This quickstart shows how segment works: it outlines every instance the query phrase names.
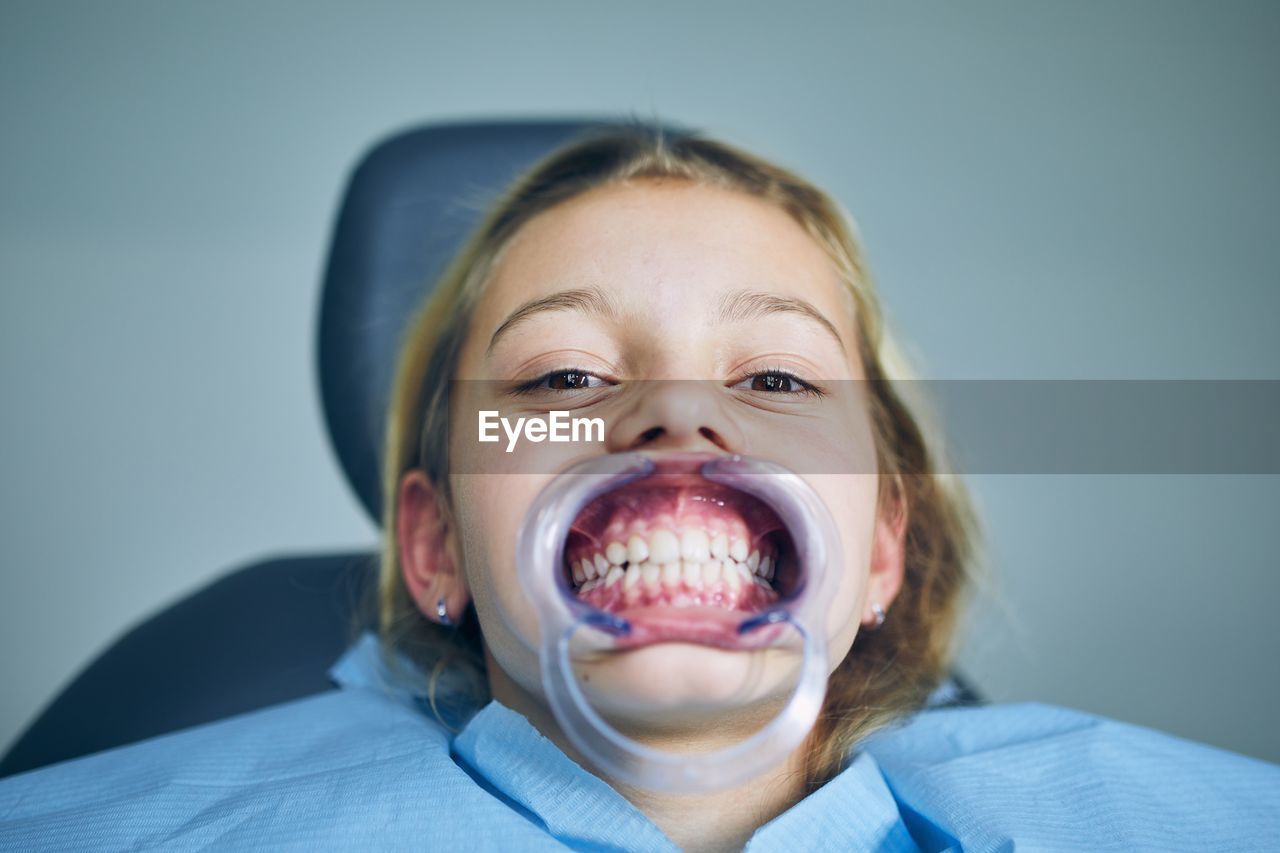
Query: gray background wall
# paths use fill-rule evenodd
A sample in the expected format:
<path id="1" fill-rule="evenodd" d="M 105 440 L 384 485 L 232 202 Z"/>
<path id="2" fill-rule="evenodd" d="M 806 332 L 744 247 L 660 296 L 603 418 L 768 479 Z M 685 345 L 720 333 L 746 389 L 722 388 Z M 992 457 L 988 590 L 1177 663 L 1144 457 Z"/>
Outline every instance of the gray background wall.
<path id="1" fill-rule="evenodd" d="M 236 564 L 268 555 L 372 546 L 376 534 L 343 483 L 323 436 L 311 364 L 318 278 L 344 174 L 362 149 L 389 131 L 429 119 L 637 112 L 696 125 L 802 170 L 835 192 L 858 217 L 888 306 L 931 376 L 947 378 L 1278 378 L 1277 226 L 1280 221 L 1280 7 L 1269 3 L 698 3 L 24 3 L 0 6 L 0 492 L 4 535 L 0 543 L 0 741 L 6 742 L 92 654 L 129 625 Z M 986 476 L 973 479 L 986 512 L 997 596 L 979 603 L 964 662 L 992 697 L 1070 704 L 1277 761 L 1277 561 L 1272 544 L 1280 489 L 1274 476 Z"/>

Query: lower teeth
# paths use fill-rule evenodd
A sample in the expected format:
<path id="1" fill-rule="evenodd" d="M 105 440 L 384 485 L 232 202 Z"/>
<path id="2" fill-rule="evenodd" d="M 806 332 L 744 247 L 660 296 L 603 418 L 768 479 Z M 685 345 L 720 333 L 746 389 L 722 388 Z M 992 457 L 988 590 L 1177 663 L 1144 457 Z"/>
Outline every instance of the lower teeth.
<path id="1" fill-rule="evenodd" d="M 574 586 L 580 595 L 602 587 L 609 588 L 621 584 L 625 592 L 640 586 L 651 592 L 667 591 L 705 592 L 721 584 L 733 592 L 751 584 L 765 590 L 773 591 L 771 581 L 777 561 L 770 555 L 760 557 L 758 552 L 752 552 L 748 561 L 712 560 L 704 562 L 686 561 L 658 564 L 649 561 L 609 566 L 603 570 L 597 569 L 592 561 L 589 573 L 581 561 L 573 571 Z"/>

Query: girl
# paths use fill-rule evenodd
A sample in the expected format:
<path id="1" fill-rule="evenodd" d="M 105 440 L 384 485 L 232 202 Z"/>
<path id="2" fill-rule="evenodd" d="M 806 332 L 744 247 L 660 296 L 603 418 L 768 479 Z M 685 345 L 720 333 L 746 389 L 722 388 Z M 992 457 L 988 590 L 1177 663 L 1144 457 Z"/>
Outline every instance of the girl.
<path id="1" fill-rule="evenodd" d="M 0 841 L 43 846 L 422 847 L 433 849 L 990 849 L 1018 844 L 1065 849 L 1247 848 L 1277 837 L 1275 767 L 1083 714 L 1045 707 L 927 708 L 945 675 L 974 555 L 974 520 L 959 482 L 939 474 L 937 441 L 904 398 L 905 372 L 886 329 L 851 226 L 824 192 L 785 170 L 721 143 L 636 129 L 597 134 L 554 153 L 508 192 L 446 274 L 405 337 L 387 431 L 379 637 L 367 635 L 333 668 L 342 690 L 20 776 L 0 784 Z M 641 638 L 628 647 L 580 658 L 575 673 L 591 700 L 626 737 L 670 753 L 697 755 L 740 741 L 780 711 L 794 679 L 794 657 L 716 642 L 728 616 L 756 612 L 789 593 L 795 550 L 768 508 L 698 476 L 702 461 L 739 454 L 774 461 L 802 475 L 837 522 L 841 557 L 822 621 L 830 674 L 818 721 L 801 744 L 748 782 L 708 793 L 664 793 L 629 784 L 595 768 L 552 714 L 538 672 L 538 617 L 517 576 L 517 532 L 540 491 L 571 464 L 620 453 L 642 454 L 672 478 L 593 500 L 574 521 L 559 570 L 565 594 L 608 614 L 625 614 Z M 528 416 L 553 410 L 597 416 L 604 426 L 598 441 L 481 442 L 476 413 Z"/>
<path id="2" fill-rule="evenodd" d="M 847 558 L 841 595 L 830 603 L 841 629 L 831 640 L 836 662 L 820 724 L 804 749 L 747 788 L 697 800 L 639 795 L 644 811 L 681 845 L 702 845 L 719 838 L 740 846 L 754 829 L 836 775 L 854 743 L 888 719 L 920 706 L 945 671 L 971 552 L 971 517 L 962 491 L 935 472 L 921 428 L 885 376 L 902 375 L 853 235 L 832 201 L 795 176 L 727 146 L 686 138 L 668 140 L 639 132 L 591 139 L 550 159 L 513 190 L 458 261 L 409 335 L 390 420 L 386 504 L 398 522 L 387 526 L 381 582 L 383 638 L 430 671 L 440 658 L 440 623 L 471 619 L 465 608 L 473 599 L 483 639 L 471 634 L 471 659 L 482 660 L 492 698 L 525 716 L 562 749 L 572 752 L 540 701 L 534 648 L 537 631 L 515 576 L 515 533 L 534 496 L 554 473 L 585 455 L 618 452 L 744 454 L 768 457 L 804 474 L 846 472 L 810 478 L 841 525 Z M 660 729 L 667 749 L 705 749 L 738 733 L 771 710 L 746 704 L 684 730 L 653 716 L 684 713 L 695 696 L 646 702 L 654 684 L 688 684 L 696 694 L 734 662 L 705 649 L 665 643 L 608 659 L 591 680 L 610 707 L 635 709 L 631 731 Z M 600 445 L 529 446 L 512 460 L 467 430 L 475 410 L 510 408 L 513 389 L 538 394 L 533 404 L 603 414 L 608 431 Z M 660 496 L 648 495 L 647 514 L 673 517 L 639 532 L 643 552 L 666 530 L 700 531 L 708 521 L 682 519 Z M 858 381 L 869 391 L 868 406 L 848 404 Z M 859 465 L 860 450 L 874 447 L 874 460 Z M 636 532 L 622 530 L 614 541 L 625 544 Z M 713 587 L 698 580 L 681 591 Z"/>

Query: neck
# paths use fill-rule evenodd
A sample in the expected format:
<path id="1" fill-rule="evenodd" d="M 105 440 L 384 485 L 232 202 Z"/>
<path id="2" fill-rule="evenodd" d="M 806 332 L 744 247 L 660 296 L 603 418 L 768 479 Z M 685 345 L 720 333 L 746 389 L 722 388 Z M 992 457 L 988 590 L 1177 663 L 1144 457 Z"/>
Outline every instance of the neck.
<path id="1" fill-rule="evenodd" d="M 616 788 L 634 805 L 651 820 L 681 849 L 687 851 L 741 851 L 754 832 L 803 798 L 803 775 L 797 762 L 789 761 L 739 787 L 703 794 L 675 794 L 657 793 L 615 784 Z"/>
<path id="2" fill-rule="evenodd" d="M 797 803 L 805 794 L 801 747 L 775 767 L 743 785 L 711 793 L 679 794 L 655 792 L 637 788 L 608 779 L 611 785 L 656 825 L 681 849 L 687 851 L 716 851 L 741 850 L 756 829 Z M 491 694 L 497 701 L 522 714 L 544 735 L 575 761 L 586 768 L 592 766 L 568 741 L 554 717 L 542 703 L 510 678 L 486 652 Z M 674 736 L 645 741 L 648 746 L 675 752 L 702 752 L 708 748 L 706 737 L 691 735 L 685 738 Z"/>

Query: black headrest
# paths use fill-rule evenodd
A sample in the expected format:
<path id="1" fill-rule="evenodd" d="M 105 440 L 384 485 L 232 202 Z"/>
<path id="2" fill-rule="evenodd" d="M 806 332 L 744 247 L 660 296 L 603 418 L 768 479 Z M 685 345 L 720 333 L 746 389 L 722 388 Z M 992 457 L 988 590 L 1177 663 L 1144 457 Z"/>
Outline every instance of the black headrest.
<path id="1" fill-rule="evenodd" d="M 400 335 L 427 293 L 484 213 L 517 176 L 561 144 L 586 130 L 614 123 L 596 120 L 462 123 L 427 126 L 401 133 L 376 145 L 352 172 L 337 221 L 323 286 L 318 339 L 319 382 L 329 436 L 349 482 L 374 521 L 381 523 L 381 462 L 384 425 Z"/>

